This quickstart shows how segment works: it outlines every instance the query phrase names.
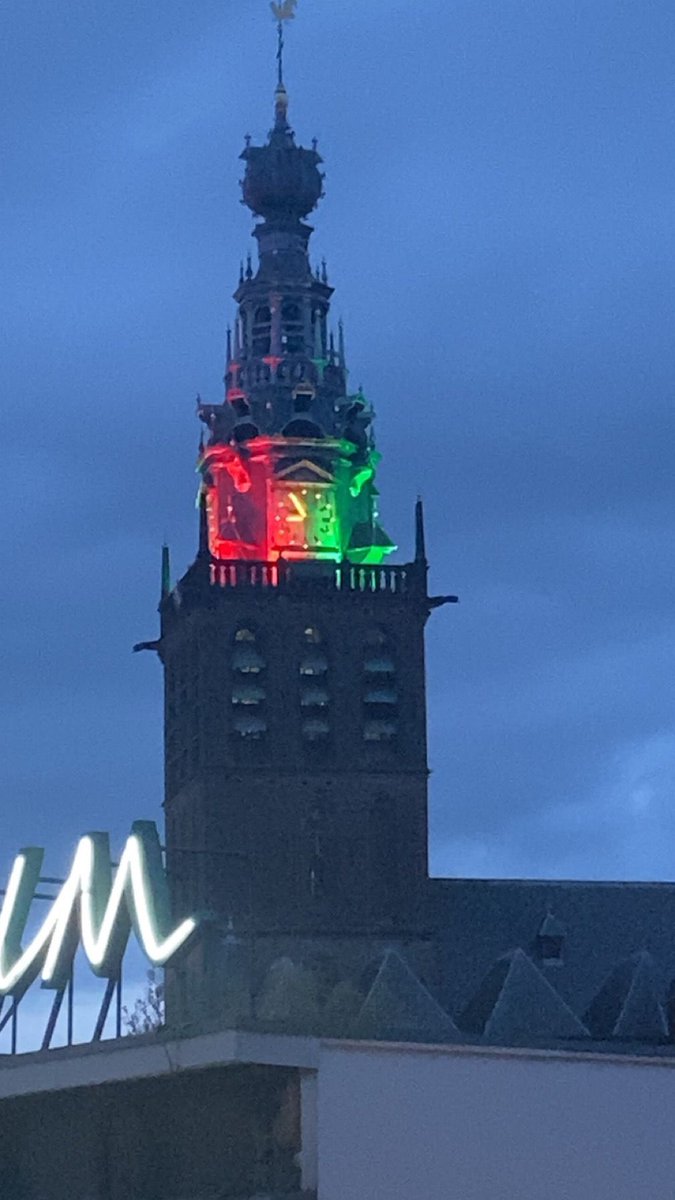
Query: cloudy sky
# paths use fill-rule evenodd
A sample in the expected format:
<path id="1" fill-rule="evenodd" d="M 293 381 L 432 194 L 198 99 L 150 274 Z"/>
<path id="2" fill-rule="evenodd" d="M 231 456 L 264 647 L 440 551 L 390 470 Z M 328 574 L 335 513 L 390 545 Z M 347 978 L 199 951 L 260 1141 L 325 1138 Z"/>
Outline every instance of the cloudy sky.
<path id="1" fill-rule="evenodd" d="M 302 0 L 287 50 L 293 124 L 305 144 L 316 134 L 326 161 L 327 196 L 316 219 L 315 255 L 325 254 L 346 328 L 352 377 L 377 407 L 384 523 L 409 555 L 415 494 L 425 491 L 434 589 L 459 592 L 462 604 L 433 615 L 429 633 L 433 862 L 437 873 L 675 879 L 674 311 L 673 153 L 675 10 L 669 0 Z M 151 655 L 132 657 L 132 643 L 156 635 L 160 542 L 169 539 L 177 573 L 187 567 L 195 547 L 195 394 L 220 399 L 225 325 L 251 225 L 237 193 L 244 133 L 262 139 L 270 126 L 275 34 L 265 0 L 67 0 L 4 0 L 0 46 L 2 182 L 0 190 L 0 520 L 2 527 L 0 793 L 0 872 L 21 844 L 47 844 L 51 869 L 64 868 L 74 838 L 89 828 L 108 828 L 121 840 L 135 816 L 161 817 L 161 670 Z"/>

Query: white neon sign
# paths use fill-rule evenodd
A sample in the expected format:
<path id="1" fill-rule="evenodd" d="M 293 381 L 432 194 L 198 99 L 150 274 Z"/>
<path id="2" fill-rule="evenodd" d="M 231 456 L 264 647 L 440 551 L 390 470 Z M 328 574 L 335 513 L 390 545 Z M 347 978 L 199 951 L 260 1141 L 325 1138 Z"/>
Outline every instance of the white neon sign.
<path id="1" fill-rule="evenodd" d="M 14 860 L 0 914 L 0 997 L 10 994 L 19 999 L 40 974 L 43 987 L 60 989 L 66 985 L 80 943 L 94 974 L 111 980 L 117 976 L 132 928 L 147 958 L 156 967 L 163 967 L 185 947 L 197 928 L 197 921 L 190 917 L 171 930 L 170 899 L 157 829 L 152 822 L 135 822 L 113 877 L 108 834 L 94 833 L 80 838 L 71 869 L 38 932 L 24 949 L 22 942 L 41 872 L 44 850 L 36 848 L 23 849 Z"/>

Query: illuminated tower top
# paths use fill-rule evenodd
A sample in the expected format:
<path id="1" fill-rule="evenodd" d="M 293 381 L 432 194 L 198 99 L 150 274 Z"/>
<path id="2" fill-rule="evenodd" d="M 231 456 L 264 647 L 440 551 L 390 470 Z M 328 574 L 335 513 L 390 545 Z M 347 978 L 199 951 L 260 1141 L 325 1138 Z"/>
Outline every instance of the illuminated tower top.
<path id="1" fill-rule="evenodd" d="M 325 262 L 313 271 L 308 253 L 312 227 L 305 221 L 323 196 L 323 175 L 316 140 L 309 150 L 297 144 L 288 120 L 289 101 L 283 74 L 284 24 L 294 16 L 295 0 L 271 5 L 279 26 L 279 68 L 274 107 L 274 124 L 264 145 L 255 146 L 248 137 L 244 151 L 243 201 L 257 221 L 252 232 L 259 246 L 256 270 L 249 254 L 234 295 L 237 307 L 233 331 L 228 331 L 224 402 L 200 405 L 199 413 L 210 434 L 200 462 L 210 555 L 217 561 L 344 560 L 359 564 L 380 562 L 395 547 L 379 525 L 374 480 L 378 459 L 372 433 L 372 412 L 362 392 L 349 395 L 343 326 L 330 329 L 331 288 Z"/>

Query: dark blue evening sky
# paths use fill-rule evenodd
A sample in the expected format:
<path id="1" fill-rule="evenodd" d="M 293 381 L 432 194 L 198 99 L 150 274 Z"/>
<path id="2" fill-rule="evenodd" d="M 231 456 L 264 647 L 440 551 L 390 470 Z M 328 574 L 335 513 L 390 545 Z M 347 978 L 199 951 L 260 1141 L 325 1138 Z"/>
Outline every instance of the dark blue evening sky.
<path id="1" fill-rule="evenodd" d="M 327 165 L 327 197 L 316 216 L 315 257 L 326 255 L 346 333 L 353 385 L 363 384 L 378 413 L 383 521 L 409 555 L 415 493 L 425 494 L 433 587 L 461 594 L 462 604 L 433 615 L 428 636 L 433 864 L 439 873 L 675 878 L 674 312 L 674 105 L 675 8 L 667 0 L 302 0 L 286 56 L 293 125 L 305 145 L 316 134 Z M 132 643 L 156 635 L 160 542 L 170 541 L 176 573 L 186 568 L 195 548 L 195 393 L 220 398 L 225 326 L 251 223 L 237 192 L 244 133 L 261 140 L 269 129 L 274 78 L 274 30 L 265 0 L 166 0 L 162 3 L 4 0 L 0 49 L 1 464 L 2 584 L 1 873 L 20 844 L 46 844 L 52 868 L 64 867 L 74 838 L 90 828 L 108 828 L 121 840 L 135 816 L 161 817 L 161 670 L 151 655 L 131 656 Z"/>

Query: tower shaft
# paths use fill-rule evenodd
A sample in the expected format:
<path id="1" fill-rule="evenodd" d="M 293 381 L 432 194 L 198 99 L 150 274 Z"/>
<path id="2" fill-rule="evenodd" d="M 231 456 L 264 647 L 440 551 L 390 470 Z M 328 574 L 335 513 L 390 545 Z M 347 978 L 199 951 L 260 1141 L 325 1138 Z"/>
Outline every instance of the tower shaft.
<path id="1" fill-rule="evenodd" d="M 167 841 L 180 909 L 213 911 L 242 931 L 338 935 L 413 928 L 427 871 L 426 764 L 423 631 L 427 614 L 426 599 L 416 567 L 339 568 L 311 579 L 290 565 L 281 575 L 243 564 L 237 569 L 185 579 L 178 609 L 171 597 L 163 606 L 161 646 L 166 669 L 166 785 Z"/>

